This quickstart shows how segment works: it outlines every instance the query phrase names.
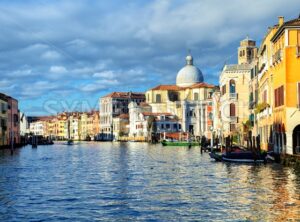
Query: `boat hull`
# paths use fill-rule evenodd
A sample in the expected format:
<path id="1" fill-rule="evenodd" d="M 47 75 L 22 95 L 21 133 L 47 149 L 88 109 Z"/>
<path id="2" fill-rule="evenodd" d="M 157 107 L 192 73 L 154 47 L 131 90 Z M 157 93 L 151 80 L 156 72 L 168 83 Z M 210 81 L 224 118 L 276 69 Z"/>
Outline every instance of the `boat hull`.
<path id="1" fill-rule="evenodd" d="M 161 142 L 163 146 L 199 146 L 199 143 L 197 142 L 189 142 L 191 143 L 187 142 L 180 142 L 182 141 L 176 142 L 165 141 Z"/>
<path id="2" fill-rule="evenodd" d="M 265 158 L 254 158 L 253 154 L 250 152 L 232 152 L 234 153 L 221 154 L 211 153 L 209 154 L 211 158 L 216 160 L 217 161 L 231 162 L 238 163 L 262 163 L 266 162 Z"/>

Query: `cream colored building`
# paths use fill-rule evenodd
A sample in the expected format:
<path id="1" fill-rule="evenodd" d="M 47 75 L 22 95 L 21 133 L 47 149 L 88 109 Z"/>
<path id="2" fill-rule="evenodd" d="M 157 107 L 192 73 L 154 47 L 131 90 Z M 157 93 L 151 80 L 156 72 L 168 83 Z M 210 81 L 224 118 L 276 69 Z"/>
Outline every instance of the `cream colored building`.
<path id="1" fill-rule="evenodd" d="M 247 136 L 244 131 L 244 125 L 249 119 L 250 112 L 249 111 L 249 100 L 250 90 L 249 85 L 251 81 L 251 71 L 253 67 L 252 63 L 255 63 L 255 58 L 257 54 L 257 47 L 255 46 L 255 42 L 247 37 L 247 38 L 241 41 L 238 50 L 238 64 L 230 65 L 225 65 L 221 73 L 219 80 L 221 95 L 220 102 L 220 106 L 223 136 L 234 135 L 238 137 L 237 142 L 245 144 L 245 140 Z"/>
<path id="2" fill-rule="evenodd" d="M 131 102 L 135 102 L 139 104 L 140 103 L 145 101 L 145 97 L 144 93 L 128 92 L 114 92 L 100 98 L 100 105 L 99 103 L 100 109 L 100 140 L 113 140 L 113 118 L 118 116 L 122 114 L 128 114 L 129 110 L 128 109 L 128 104 Z"/>
<path id="3" fill-rule="evenodd" d="M 119 140 L 121 136 L 122 137 L 127 137 L 129 134 L 129 115 L 127 114 L 122 114 L 118 116 L 113 118 L 113 140 Z"/>
<path id="4" fill-rule="evenodd" d="M 193 57 L 189 54 L 186 58 L 186 65 L 178 72 L 176 80 L 176 85 L 160 85 L 153 88 L 146 92 L 146 101 L 152 108 L 152 113 L 170 113 L 178 117 L 178 119 L 182 128 L 181 132 L 189 132 L 191 136 L 195 136 L 198 137 L 203 135 L 209 138 L 211 137 L 212 117 L 212 95 L 216 88 L 215 86 L 203 82 L 203 76 L 201 71 L 197 67 L 193 65 Z"/>

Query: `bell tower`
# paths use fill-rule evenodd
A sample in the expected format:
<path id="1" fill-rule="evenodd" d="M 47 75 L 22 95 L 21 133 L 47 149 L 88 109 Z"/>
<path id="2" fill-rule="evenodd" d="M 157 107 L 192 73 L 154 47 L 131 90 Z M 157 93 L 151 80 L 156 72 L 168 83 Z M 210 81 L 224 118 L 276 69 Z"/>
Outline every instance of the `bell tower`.
<path id="1" fill-rule="evenodd" d="M 258 48 L 256 47 L 256 43 L 255 41 L 251 39 L 250 40 L 248 36 L 247 35 L 246 39 L 242 40 L 238 49 L 238 63 L 239 65 L 244 64 L 251 64 L 254 60 L 257 55 Z"/>

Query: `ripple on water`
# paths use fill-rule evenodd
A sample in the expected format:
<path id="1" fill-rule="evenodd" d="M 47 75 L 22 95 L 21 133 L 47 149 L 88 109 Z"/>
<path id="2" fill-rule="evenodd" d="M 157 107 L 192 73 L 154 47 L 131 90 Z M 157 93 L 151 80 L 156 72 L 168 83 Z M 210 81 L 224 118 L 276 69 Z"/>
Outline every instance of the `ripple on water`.
<path id="1" fill-rule="evenodd" d="M 22 149 L 14 156 L 4 153 L 0 153 L 0 221 L 138 221 L 200 221 L 285 221 L 289 219 L 300 219 L 300 171 L 295 169 L 283 167 L 279 165 L 256 166 L 218 163 L 211 161 L 207 153 L 201 155 L 198 148 L 187 149 L 182 147 L 172 148 L 164 148 L 159 145 L 149 145 L 141 143 L 83 143 L 72 147 L 57 144 L 33 149 L 29 147 Z"/>

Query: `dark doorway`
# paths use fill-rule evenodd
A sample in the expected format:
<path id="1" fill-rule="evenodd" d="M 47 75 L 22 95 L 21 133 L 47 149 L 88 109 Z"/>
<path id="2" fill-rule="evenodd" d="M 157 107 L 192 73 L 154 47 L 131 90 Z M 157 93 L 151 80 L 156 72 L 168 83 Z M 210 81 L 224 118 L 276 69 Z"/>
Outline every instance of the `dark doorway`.
<path id="1" fill-rule="evenodd" d="M 296 154 L 300 154 L 300 125 L 298 125 L 294 128 L 293 133 L 293 153 Z"/>
<path id="2" fill-rule="evenodd" d="M 189 125 L 189 132 L 193 134 L 194 134 L 194 126 L 193 125 Z"/>

